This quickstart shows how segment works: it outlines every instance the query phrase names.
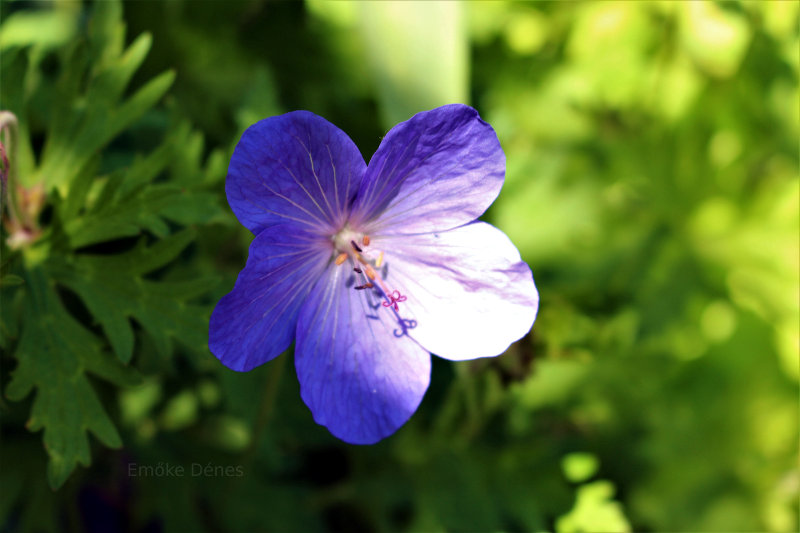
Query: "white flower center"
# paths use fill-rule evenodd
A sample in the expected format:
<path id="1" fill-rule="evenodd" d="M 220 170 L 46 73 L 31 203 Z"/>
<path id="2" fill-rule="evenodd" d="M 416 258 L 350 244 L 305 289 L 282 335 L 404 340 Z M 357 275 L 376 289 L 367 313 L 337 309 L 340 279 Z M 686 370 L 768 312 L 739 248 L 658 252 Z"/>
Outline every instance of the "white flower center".
<path id="1" fill-rule="evenodd" d="M 380 274 L 383 266 L 384 252 L 369 249 L 370 237 L 362 232 L 355 231 L 347 226 L 331 237 L 334 250 L 335 264 L 341 266 L 348 262 L 360 280 L 353 288 L 357 290 L 373 289 L 384 299 L 383 306 L 389 308 L 394 308 L 395 312 L 399 310 L 398 303 L 406 301 L 407 297 L 396 290 L 391 290 Z"/>
<path id="2" fill-rule="evenodd" d="M 352 248 L 351 242 L 361 243 L 364 235 L 362 232 L 355 231 L 347 225 L 331 237 L 331 239 L 334 249 L 338 253 L 349 253 Z"/>

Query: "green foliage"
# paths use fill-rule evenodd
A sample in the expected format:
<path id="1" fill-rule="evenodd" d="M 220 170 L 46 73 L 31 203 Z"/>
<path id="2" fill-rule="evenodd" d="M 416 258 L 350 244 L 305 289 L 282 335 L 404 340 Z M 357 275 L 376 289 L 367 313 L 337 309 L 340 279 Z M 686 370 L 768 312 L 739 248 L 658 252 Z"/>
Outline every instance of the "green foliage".
<path id="1" fill-rule="evenodd" d="M 800 294 L 799 24 L 798 2 L 445 3 L 413 6 L 342 2 L 177 2 L 5 4 L 0 34 L 0 105 L 19 117 L 16 181 L 26 187 L 15 200 L 34 216 L 31 235 L 15 233 L 7 214 L 0 266 L 0 340 L 4 390 L 0 522 L 8 531 L 108 530 L 107 513 L 134 530 L 197 531 L 796 531 L 800 477 L 797 467 Z M 224 202 L 222 182 L 230 151 L 247 125 L 287 109 L 310 109 L 347 131 L 368 159 L 389 127 L 414 113 L 449 101 L 471 102 L 497 132 L 507 158 L 506 185 L 485 218 L 508 233 L 533 271 L 543 299 L 534 331 L 498 358 L 453 364 L 435 358 L 431 386 L 415 417 L 395 435 L 370 448 L 344 445 L 316 424 L 301 400 L 290 353 L 248 373 L 228 372 L 205 348 L 207 324 L 212 305 L 233 286 L 252 236 L 235 222 Z"/>
<path id="2" fill-rule="evenodd" d="M 115 352 L 123 363 L 128 363 L 133 355 L 134 333 L 129 319 L 135 319 L 150 337 L 162 358 L 171 355 L 170 337 L 174 337 L 197 350 L 206 344 L 207 316 L 205 307 L 187 304 L 186 301 L 206 292 L 213 279 L 201 278 L 186 281 L 158 282 L 146 280 L 142 276 L 171 262 L 193 240 L 193 231 L 185 230 L 167 237 L 148 247 L 141 243 L 130 251 L 109 256 L 82 254 L 73 257 L 52 259 L 45 267 L 52 278 L 81 297 L 90 312 L 98 321 Z"/>
<path id="3" fill-rule="evenodd" d="M 106 355 L 97 339 L 70 316 L 60 303 L 51 284 L 40 269 L 35 268 L 28 271 L 27 282 L 28 292 L 22 317 L 25 324 L 15 351 L 19 364 L 6 390 L 8 399 L 19 401 L 29 394 L 34 387 L 38 389 L 27 426 L 32 431 L 44 430 L 44 445 L 50 457 L 48 468 L 48 481 L 53 488 L 61 486 L 78 463 L 88 466 L 91 462 L 86 432 L 91 431 L 105 446 L 118 447 L 122 444 L 119 434 L 103 408 L 89 382 L 86 373 L 90 372 L 120 386 L 129 386 L 138 382 L 138 375 L 131 369 L 123 366 Z"/>
<path id="4" fill-rule="evenodd" d="M 560 533 L 574 533 L 584 531 L 610 531 L 624 533 L 630 532 L 631 528 L 623 513 L 620 504 L 611 500 L 614 491 L 613 485 L 606 481 L 597 481 L 580 487 L 577 492 L 575 507 L 567 514 L 559 518 L 556 525 L 556 530 Z"/>
<path id="5" fill-rule="evenodd" d="M 64 192 L 96 152 L 150 108 L 162 97 L 174 81 L 174 73 L 166 72 L 150 81 L 129 97 L 123 99 L 123 94 L 130 80 L 150 49 L 152 39 L 146 34 L 139 36 L 127 49 L 123 50 L 124 26 L 121 20 L 121 4 L 113 2 L 100 4 L 90 26 L 87 40 L 72 48 L 66 60 L 64 75 L 58 82 L 56 98 L 70 105 L 57 106 L 53 111 L 46 143 L 37 170 L 31 179 L 36 181 L 43 180 L 48 189 L 57 187 Z M 83 86 L 83 77 L 88 70 L 89 81 Z"/>
<path id="6" fill-rule="evenodd" d="M 185 164 L 180 158 L 190 152 L 189 162 L 198 160 L 202 150 L 202 139 L 192 135 L 188 127 L 182 126 L 169 134 L 162 145 L 147 156 L 138 158 L 127 168 L 95 181 L 90 173 L 82 174 L 73 183 L 74 189 L 63 206 L 62 219 L 66 221 L 64 230 L 71 246 L 77 248 L 119 238 L 138 235 L 143 230 L 162 238 L 170 233 L 168 222 L 185 225 L 209 222 L 219 213 L 218 196 L 203 189 L 215 176 L 219 177 L 222 170 L 219 159 L 210 162 L 207 170 Z M 175 178 L 163 183 L 151 183 L 166 170 Z"/>
<path id="7" fill-rule="evenodd" d="M 90 373 L 120 388 L 139 384 L 142 376 L 130 365 L 138 335 L 131 321 L 135 320 L 161 357 L 167 358 L 173 353 L 172 338 L 195 351 L 205 347 L 208 307 L 191 302 L 209 291 L 216 280 L 207 276 L 165 280 L 147 278 L 155 271 L 166 270 L 193 241 L 197 231 L 176 227 L 207 223 L 221 215 L 219 196 L 208 187 L 222 177 L 222 155 L 216 152 L 204 169 L 200 164 L 202 140 L 185 125 L 173 127 L 162 144 L 145 157 L 137 157 L 131 164 L 98 174 L 104 164 L 102 149 L 162 98 L 175 76 L 167 71 L 125 97 L 130 80 L 151 47 L 151 38 L 144 33 L 124 50 L 125 31 L 119 2 L 103 2 L 96 5 L 85 37 L 65 44 L 56 53 L 61 69 L 55 83 L 49 84 L 42 69 L 53 40 L 41 42 L 24 26 L 40 20 L 45 14 L 12 16 L 2 29 L 4 49 L 3 102 L 19 117 L 21 136 L 10 157 L 18 157 L 17 175 L 9 176 L 11 184 L 20 183 L 17 210 L 31 215 L 23 229 L 19 227 L 9 206 L 6 229 L 12 249 L 3 244 L 3 325 L 0 345 L 19 362 L 5 390 L 7 398 L 19 402 L 35 390 L 27 429 L 44 432 L 44 446 L 49 456 L 47 475 L 51 488 L 61 487 L 78 464 L 91 464 L 88 431 L 107 447 L 118 448 L 123 442 L 89 378 Z M 39 157 L 34 157 L 29 128 L 40 119 L 45 141 Z M 87 246 L 122 242 L 123 251 L 91 253 Z M 71 28 L 78 13 L 59 12 L 54 19 Z M 35 102 L 48 101 L 46 117 L 37 116 Z M 121 239 L 138 236 L 137 245 L 128 250 Z M 19 234 L 31 235 L 26 241 L 13 240 Z M 35 197 L 47 197 L 46 203 L 32 201 Z M 47 222 L 41 212 L 52 209 Z"/>

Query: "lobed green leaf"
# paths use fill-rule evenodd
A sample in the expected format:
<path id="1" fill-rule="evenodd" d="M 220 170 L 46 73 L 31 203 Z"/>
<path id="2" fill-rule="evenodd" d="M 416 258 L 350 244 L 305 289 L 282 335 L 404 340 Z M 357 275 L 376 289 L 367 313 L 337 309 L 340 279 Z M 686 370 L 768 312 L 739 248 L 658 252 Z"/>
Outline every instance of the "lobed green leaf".
<path id="1" fill-rule="evenodd" d="M 207 310 L 185 303 L 190 299 L 205 292 L 215 280 L 206 278 L 182 282 L 157 282 L 145 280 L 141 276 L 170 262 L 193 240 L 194 231 L 184 230 L 147 247 L 141 244 L 128 253 L 114 255 L 80 255 L 68 257 L 51 257 L 46 266 L 49 275 L 79 295 L 91 313 L 101 325 L 115 352 L 123 363 L 128 363 L 133 355 L 134 335 L 129 318 L 137 320 L 156 342 L 162 356 L 167 357 L 171 351 L 170 339 L 174 337 L 189 346 L 200 347 L 206 343 Z"/>
<path id="2" fill-rule="evenodd" d="M 118 432 L 109 418 L 86 376 L 86 372 L 92 372 L 119 385 L 130 385 L 138 382 L 138 375 L 135 370 L 123 366 L 103 353 L 97 338 L 80 325 L 64 308 L 42 269 L 29 270 L 26 277 L 29 293 L 23 314 L 24 324 L 16 353 L 19 363 L 6 390 L 8 399 L 19 401 L 25 397 L 35 388 L 36 393 L 30 418 L 27 426 L 32 431 L 44 430 L 44 446 L 50 458 L 47 476 L 52 489 L 61 486 L 78 463 L 87 466 L 91 463 L 87 432 L 91 432 L 106 446 L 119 447 L 121 442 Z"/>

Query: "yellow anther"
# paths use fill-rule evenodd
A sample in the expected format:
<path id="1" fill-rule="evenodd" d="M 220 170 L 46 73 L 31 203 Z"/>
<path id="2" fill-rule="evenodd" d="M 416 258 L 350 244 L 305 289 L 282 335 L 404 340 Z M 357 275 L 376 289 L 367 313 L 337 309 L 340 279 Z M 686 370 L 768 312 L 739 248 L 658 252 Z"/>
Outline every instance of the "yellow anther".
<path id="1" fill-rule="evenodd" d="M 335 265 L 340 265 L 344 263 L 348 257 L 346 253 L 340 253 L 335 260 Z"/>
<path id="2" fill-rule="evenodd" d="M 370 238 L 368 235 L 364 235 L 362 239 L 363 244 L 364 246 L 368 246 L 370 243 Z"/>
<path id="3" fill-rule="evenodd" d="M 380 252 L 375 264 L 376 268 L 380 268 L 382 265 L 384 257 L 384 252 L 382 251 Z"/>

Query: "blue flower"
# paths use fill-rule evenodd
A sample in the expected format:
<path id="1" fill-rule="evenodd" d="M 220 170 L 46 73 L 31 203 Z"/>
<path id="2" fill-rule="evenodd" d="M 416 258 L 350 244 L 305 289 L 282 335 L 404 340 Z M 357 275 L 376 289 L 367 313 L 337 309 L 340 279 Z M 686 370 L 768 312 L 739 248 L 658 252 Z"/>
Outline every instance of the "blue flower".
<path id="1" fill-rule="evenodd" d="M 209 347 L 222 363 L 233 370 L 247 371 L 276 357 L 295 341 L 295 362 L 302 397 L 318 423 L 342 440 L 357 444 L 374 443 L 396 431 L 415 412 L 430 382 L 431 353 L 454 361 L 499 355 L 531 329 L 537 311 L 538 296 L 530 270 L 508 238 L 493 226 L 476 220 L 497 197 L 504 180 L 505 157 L 493 129 L 469 106 L 454 104 L 417 114 L 388 132 L 368 166 L 349 137 L 325 119 L 303 110 L 261 120 L 245 131 L 232 156 L 226 182 L 227 200 L 240 222 L 255 234 L 247 262 L 232 291 L 219 301 L 210 319 Z"/>

